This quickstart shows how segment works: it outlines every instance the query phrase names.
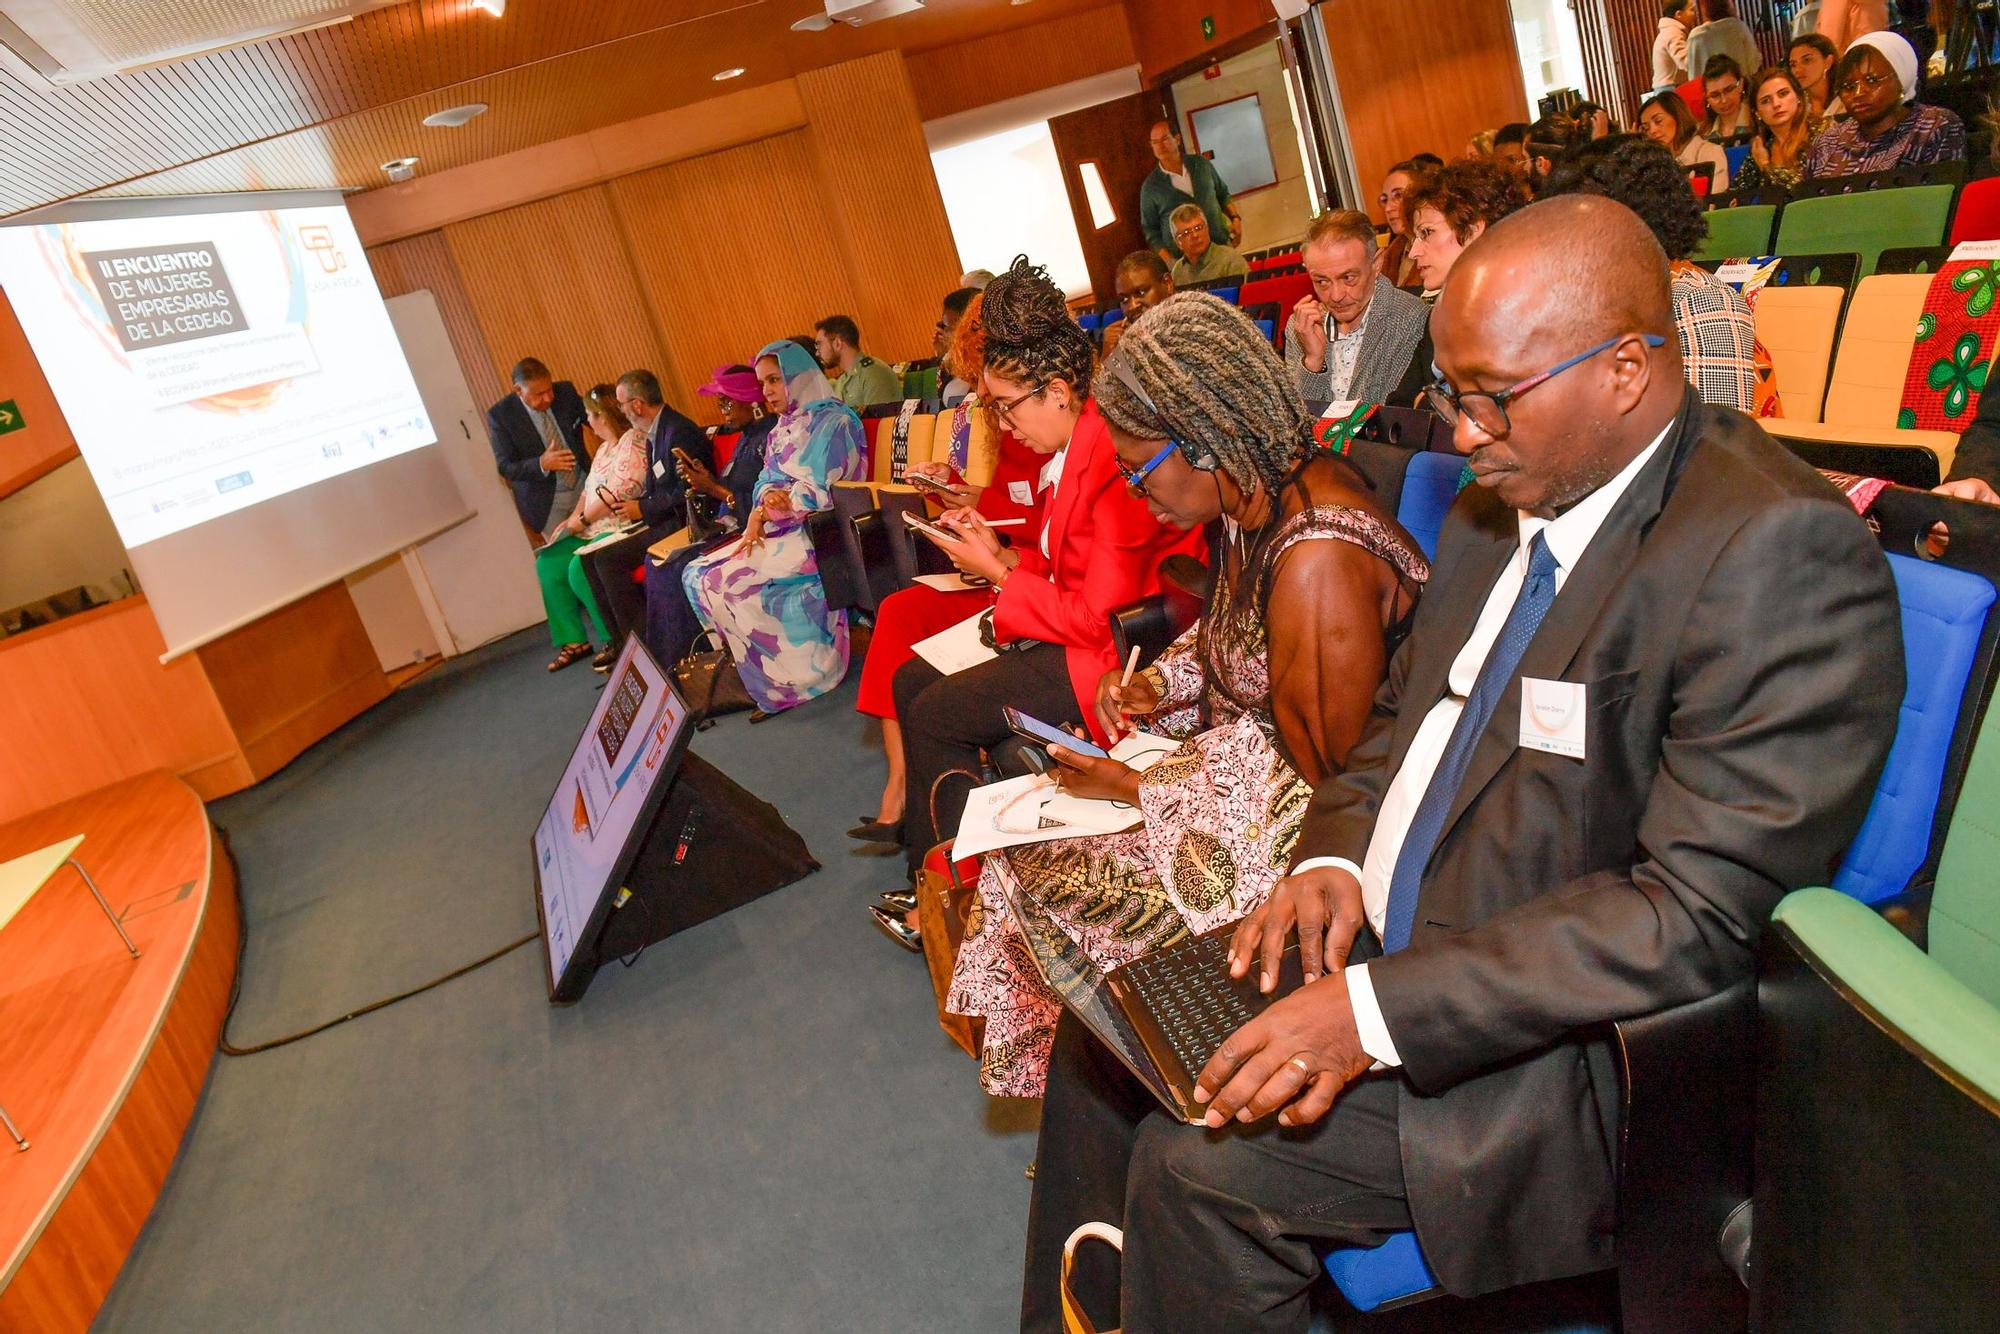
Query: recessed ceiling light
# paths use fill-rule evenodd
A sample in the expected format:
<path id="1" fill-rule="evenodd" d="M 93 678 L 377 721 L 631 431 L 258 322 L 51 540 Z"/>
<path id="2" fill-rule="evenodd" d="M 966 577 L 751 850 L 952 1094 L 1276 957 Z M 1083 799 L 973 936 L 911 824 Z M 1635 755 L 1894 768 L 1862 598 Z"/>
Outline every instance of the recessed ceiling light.
<path id="1" fill-rule="evenodd" d="M 392 182 L 402 182 L 413 178 L 415 168 L 420 159 L 414 155 L 391 160 L 381 164 L 381 168 Z"/>
<path id="2" fill-rule="evenodd" d="M 713 81 L 720 82 L 741 77 L 746 71 L 741 67 L 732 67 L 720 71 L 711 76 Z"/>
<path id="3" fill-rule="evenodd" d="M 457 127 L 462 126 L 488 110 L 488 103 L 470 103 L 441 110 L 423 118 L 422 124 L 429 127 Z"/>
<path id="4" fill-rule="evenodd" d="M 506 6 L 507 0 L 472 0 L 473 7 L 484 11 L 493 17 L 498 18 L 503 16 Z"/>

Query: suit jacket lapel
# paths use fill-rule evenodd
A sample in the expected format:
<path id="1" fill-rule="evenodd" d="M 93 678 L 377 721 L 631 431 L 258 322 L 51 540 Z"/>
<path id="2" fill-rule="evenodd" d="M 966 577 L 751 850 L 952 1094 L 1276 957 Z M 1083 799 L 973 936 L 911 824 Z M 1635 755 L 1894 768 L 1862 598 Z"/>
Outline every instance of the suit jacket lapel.
<path id="1" fill-rule="evenodd" d="M 1084 474 L 1094 462 L 1098 437 L 1104 434 L 1104 429 L 1097 417 L 1094 404 L 1086 407 L 1075 428 L 1066 454 L 1062 473 L 1051 501 L 1047 526 L 1051 580 L 1061 568 L 1068 522 L 1084 483 Z"/>

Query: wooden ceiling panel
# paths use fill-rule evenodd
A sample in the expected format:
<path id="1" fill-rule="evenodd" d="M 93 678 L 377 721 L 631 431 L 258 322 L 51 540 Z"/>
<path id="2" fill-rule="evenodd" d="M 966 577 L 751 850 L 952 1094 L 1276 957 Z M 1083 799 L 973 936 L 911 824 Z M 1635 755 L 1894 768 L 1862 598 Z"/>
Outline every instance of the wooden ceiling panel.
<path id="1" fill-rule="evenodd" d="M 0 65 L 0 216 L 85 194 L 171 194 L 269 188 L 370 188 L 383 184 L 379 163 L 414 153 L 427 173 L 701 100 L 718 92 L 708 75 L 734 65 L 750 71 L 736 89 L 894 48 L 924 51 L 1115 5 L 1112 0 L 1041 0 L 1029 7 L 1002 0 L 930 0 L 925 11 L 855 29 L 840 25 L 822 33 L 791 33 L 790 22 L 821 8 L 814 0 L 513 0 L 499 21 L 464 0 L 408 0 L 340 25 L 53 91 Z M 432 111 L 470 101 L 488 101 L 493 111 L 459 130 L 425 130 L 418 122 Z"/>

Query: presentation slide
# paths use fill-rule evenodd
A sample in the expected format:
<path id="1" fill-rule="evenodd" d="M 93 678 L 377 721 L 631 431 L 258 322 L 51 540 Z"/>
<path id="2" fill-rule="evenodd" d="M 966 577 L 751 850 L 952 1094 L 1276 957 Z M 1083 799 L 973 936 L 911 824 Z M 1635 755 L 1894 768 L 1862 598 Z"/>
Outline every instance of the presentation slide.
<path id="1" fill-rule="evenodd" d="M 432 442 L 436 438 L 346 208 L 339 204 L 252 208 L 0 226 L 0 280 L 128 550 Z"/>
<path id="2" fill-rule="evenodd" d="M 617 887 L 611 881 L 651 792 L 662 777 L 688 719 L 688 709 L 650 654 L 630 637 L 537 829 L 534 844 L 551 986 L 559 984 L 602 896 Z"/>

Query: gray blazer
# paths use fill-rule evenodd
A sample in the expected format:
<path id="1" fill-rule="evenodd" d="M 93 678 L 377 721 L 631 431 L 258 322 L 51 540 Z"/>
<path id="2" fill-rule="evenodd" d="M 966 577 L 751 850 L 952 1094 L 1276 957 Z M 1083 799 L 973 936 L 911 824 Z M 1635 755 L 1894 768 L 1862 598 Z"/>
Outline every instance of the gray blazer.
<path id="1" fill-rule="evenodd" d="M 1430 382 L 1431 348 L 1428 332 L 1429 308 L 1418 296 L 1395 287 L 1385 276 L 1376 276 L 1363 341 L 1346 398 L 1362 402 L 1412 406 L 1418 393 Z M 1330 374 L 1306 369 L 1297 338 L 1286 337 L 1285 358 L 1305 401 L 1321 405 L 1334 399 Z"/>

